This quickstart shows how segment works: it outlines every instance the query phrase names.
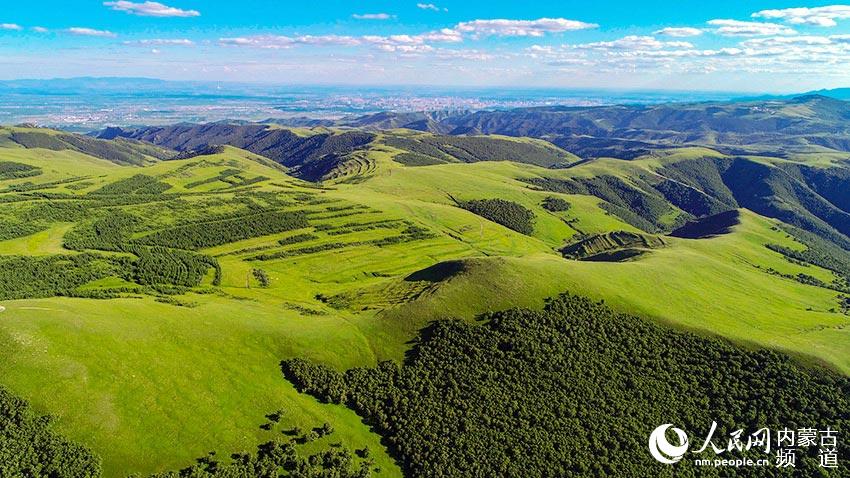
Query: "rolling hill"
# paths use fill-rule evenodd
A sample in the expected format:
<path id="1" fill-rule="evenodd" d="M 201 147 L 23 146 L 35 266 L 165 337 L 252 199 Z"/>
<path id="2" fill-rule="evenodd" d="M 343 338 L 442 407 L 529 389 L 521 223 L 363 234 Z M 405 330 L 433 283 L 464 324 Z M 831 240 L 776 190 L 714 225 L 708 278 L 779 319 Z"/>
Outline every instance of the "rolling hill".
<path id="1" fill-rule="evenodd" d="M 428 476 L 429 453 L 418 455 L 410 448 L 429 441 L 405 427 L 440 408 L 417 410 L 400 401 L 398 413 L 386 415 L 385 402 L 375 398 L 389 382 L 432 403 L 429 388 L 388 378 L 438 374 L 428 356 L 454 357 L 463 343 L 481 343 L 482 361 L 508 364 L 490 372 L 512 374 L 521 361 L 498 356 L 512 327 L 526 327 L 517 351 L 558 330 L 560 320 L 576 320 L 577 347 L 597 347 L 602 339 L 583 310 L 628 315 L 624 329 L 605 338 L 612 350 L 632 350 L 638 333 L 649 343 L 688 343 L 687 348 L 770 368 L 783 380 L 814 384 L 797 392 L 814 401 L 815 385 L 845 391 L 850 372 L 848 216 L 847 158 L 836 151 L 753 156 L 699 147 L 666 148 L 629 159 L 584 160 L 541 139 L 470 135 L 456 136 L 406 130 L 290 129 L 277 126 L 213 124 L 112 131 L 93 138 L 33 128 L 11 128 L 0 155 L 0 386 L 28 401 L 33 413 L 54 415 L 49 432 L 86 448 L 102 462 L 103 476 L 147 475 L 194 466 L 199 477 L 216 467 L 281 458 L 305 465 L 328 458 L 353 473 L 365 470 L 375 476 Z M 719 371 L 718 380 L 754 395 L 776 388 L 754 375 Z M 646 378 L 656 359 L 642 354 L 642 361 L 617 370 L 623 385 Z M 452 444 L 495 439 L 478 422 L 452 432 Z M 710 382 L 689 381 L 701 368 L 695 365 L 674 378 L 691 384 L 696 404 L 711 398 Z M 429 335 L 429 325 L 440 319 L 459 319 L 471 326 L 442 336 Z M 832 395 L 806 410 L 805 418 L 833 419 L 817 412 L 841 405 Z M 512 441 L 537 429 L 521 419 L 503 431 Z M 606 303 L 604 311 L 577 299 L 549 300 L 566 292 Z M 635 437 L 656 425 L 638 421 L 621 436 Z M 658 412 L 635 400 L 635 417 L 656 417 Z M 574 382 L 575 393 L 599 389 L 600 381 Z M 467 471 L 458 457 L 447 462 L 453 477 Z M 114 146 L 129 162 L 96 152 Z M 353 390 L 341 400 L 325 383 Z M 577 363 L 601 359 L 588 351 Z M 499 408 L 498 418 L 521 412 Z M 660 476 L 670 472 L 639 463 Z M 559 466 L 580 466 L 561 456 Z M 297 373 L 280 366 L 302 363 Z M 529 354 L 539 371 L 547 366 Z M 23 434 L 5 439 L 20 445 Z M 586 376 L 604 377 L 602 367 Z M 12 137 L 40 139 L 22 144 Z"/>
<path id="2" fill-rule="evenodd" d="M 125 131 L 119 128 L 110 128 L 99 133 L 98 139 L 129 138 L 155 144 L 185 153 L 221 145 L 227 145 L 247 150 L 273 160 L 286 167 L 293 176 L 312 181 L 335 179 L 352 174 L 362 174 L 362 168 L 371 168 L 369 151 L 393 148 L 389 151 L 404 153 L 395 157 L 397 161 L 413 166 L 454 162 L 467 162 L 511 160 L 549 167 L 569 164 L 579 159 L 547 142 L 503 137 L 473 137 L 439 136 L 398 131 L 393 131 L 377 134 L 363 131 L 316 129 L 297 129 L 283 128 L 272 125 L 219 123 L 202 125 L 178 125 L 167 127 L 156 127 Z"/>

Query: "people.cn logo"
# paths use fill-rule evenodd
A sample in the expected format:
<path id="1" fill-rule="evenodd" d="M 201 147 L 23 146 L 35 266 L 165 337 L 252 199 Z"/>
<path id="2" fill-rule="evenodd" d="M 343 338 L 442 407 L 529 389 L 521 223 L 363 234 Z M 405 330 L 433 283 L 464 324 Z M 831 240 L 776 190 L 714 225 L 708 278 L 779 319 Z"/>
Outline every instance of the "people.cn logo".
<path id="1" fill-rule="evenodd" d="M 658 461 L 665 464 L 674 464 L 680 461 L 689 448 L 688 435 L 682 430 L 678 428 L 672 427 L 672 424 L 665 424 L 656 428 L 651 434 L 649 438 L 649 449 L 652 456 Z M 679 444 L 674 445 L 669 442 L 666 434 L 668 429 L 671 429 L 677 437 Z"/>

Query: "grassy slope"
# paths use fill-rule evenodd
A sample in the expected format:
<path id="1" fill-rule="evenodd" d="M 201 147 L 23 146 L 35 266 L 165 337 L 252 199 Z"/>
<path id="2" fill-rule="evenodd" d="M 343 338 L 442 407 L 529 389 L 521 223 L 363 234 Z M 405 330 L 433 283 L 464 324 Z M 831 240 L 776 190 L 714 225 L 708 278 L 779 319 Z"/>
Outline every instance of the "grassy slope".
<path id="1" fill-rule="evenodd" d="M 277 365 L 282 356 L 308 356 L 343 368 L 372 363 L 371 353 L 355 328 L 334 317 L 302 317 L 283 308 L 206 296 L 201 307 L 180 310 L 148 299 L 114 299 L 107 307 L 96 301 L 62 298 L 6 302 L 1 323 L 6 341 L 2 380 L 14 390 L 32 399 L 39 408 L 59 414 L 61 429 L 104 456 L 107 476 L 119 476 L 129 472 L 181 467 L 212 449 L 225 453 L 253 449 L 254 445 L 279 433 L 260 430 L 265 414 L 284 408 L 283 428 L 299 426 L 307 430 L 330 421 L 337 431 L 330 439 L 358 447 L 370 446 L 387 476 L 393 476 L 392 466 L 379 443 L 353 413 L 341 407 L 323 405 L 296 393 L 280 376 Z"/>
<path id="2" fill-rule="evenodd" d="M 352 412 L 341 407 L 322 405 L 296 392 L 281 376 L 277 365 L 282 357 L 308 356 L 342 369 L 374 363 L 374 354 L 357 328 L 338 315 L 303 316 L 288 308 L 271 290 L 245 289 L 246 266 L 240 261 L 225 260 L 225 285 L 221 296 L 188 294 L 187 299 L 201 304 L 195 308 L 182 308 L 155 302 L 151 298 L 103 301 L 61 298 L 4 302 L 0 325 L 2 383 L 33 402 L 39 410 L 57 415 L 60 429 L 102 455 L 107 476 L 123 476 L 131 472 L 147 472 L 182 467 L 213 449 L 227 457 L 231 452 L 247 450 L 279 433 L 260 430 L 265 415 L 283 407 L 282 429 L 298 426 L 306 430 L 330 421 L 337 431 L 325 441 L 340 441 L 352 448 L 369 447 L 382 472 L 377 476 L 399 476 L 398 468 L 386 454 L 377 437 Z M 294 183 L 275 169 L 260 164 L 253 155 L 231 149 L 223 155 L 157 164 L 144 169 L 144 174 L 161 175 L 178 191 L 189 182 L 212 177 L 235 164 L 246 170 L 245 176 L 264 175 L 282 183 Z M 69 227 L 58 223 L 47 232 L 0 243 L 0 254 L 43 254 L 61 252 L 61 233 Z M 140 173 L 138 168 L 119 168 L 107 177 L 95 177 L 92 185 L 78 193 L 98 189 L 100 185 Z M 297 300 L 302 294 L 283 293 Z M 38 182 L 57 179 L 37 177 Z M 229 165 L 212 164 L 224 159 Z M 56 174 L 72 175 L 72 169 Z"/>
<path id="3" fill-rule="evenodd" d="M 747 212 L 733 234 L 705 240 L 670 239 L 671 246 L 659 250 L 638 261 L 622 263 L 600 263 L 565 261 L 550 252 L 517 258 L 498 258 L 489 263 L 478 261 L 470 271 L 447 283 L 441 292 L 396 310 L 384 313 L 373 326 L 376 332 L 385 336 L 394 329 L 386 324 L 406 323 L 403 333 L 407 334 L 444 311 L 469 319 L 480 311 L 514 306 L 539 305 L 545 297 L 567 290 L 605 299 L 614 306 L 687 328 L 726 336 L 737 341 L 778 348 L 824 361 L 846 373 L 850 373 L 850 341 L 846 326 L 850 324 L 846 316 L 828 312 L 837 306 L 836 292 L 805 285 L 764 272 L 770 268 L 788 275 L 805 273 L 830 282 L 833 278 L 831 273 L 818 268 L 797 266 L 763 246 L 768 243 L 799 247 L 786 234 L 773 229 L 775 222 Z M 446 194 L 475 196 L 477 187 L 491 176 L 534 174 L 535 168 L 508 164 L 487 164 L 468 165 L 462 173 L 454 165 L 431 166 L 410 172 L 409 184 L 399 180 L 399 171 L 365 186 L 383 192 L 394 192 L 431 201 L 443 202 Z M 577 217 L 584 232 L 631 228 L 616 224 L 616 219 L 596 211 L 579 210 L 575 207 L 566 214 Z M 534 205 L 528 198 L 540 194 L 503 179 L 498 184 L 488 185 L 490 194 Z M 557 236 L 546 237 L 548 228 L 538 228 L 536 233 L 549 242 L 555 242 Z M 431 185 L 440 192 L 416 190 L 417 185 Z M 575 205 L 576 197 L 564 196 Z"/>
<path id="4" fill-rule="evenodd" d="M 613 305 L 685 327 L 721 334 L 739 341 L 806 352 L 850 374 L 846 316 L 825 312 L 835 305 L 835 293 L 773 276 L 752 266 L 770 267 L 788 274 L 803 272 L 829 280 L 827 271 L 793 265 L 762 246 L 767 243 L 791 244 L 785 235 L 771 229 L 772 222 L 749 213 L 733 234 L 709 240 L 671 240 L 671 245 L 636 262 L 608 264 L 565 261 L 552 251 L 578 231 L 588 233 L 634 229 L 599 209 L 597 198 L 561 195 L 573 204 L 569 211 L 554 214 L 541 209 L 539 201 L 554 194 L 534 191 L 512 178 L 551 172 L 543 169 L 509 163 L 454 164 L 413 168 L 390 165 L 388 157 L 377 157 L 369 180 L 317 192 L 322 198 L 368 205 L 376 211 L 326 221 L 332 224 L 381 219 L 409 219 L 440 234 L 436 239 L 378 248 L 366 246 L 258 263 L 244 261 L 249 254 L 233 253 L 247 247 L 277 247 L 276 241 L 298 231 L 245 240 L 204 251 L 218 256 L 224 270 L 221 295 L 187 295 L 200 306 L 189 310 L 145 299 L 95 300 L 61 298 L 4 302 L 0 320 L 0 380 L 42 410 L 57 414 L 59 427 L 71 437 L 93 447 L 104 458 L 108 476 L 180 467 L 213 448 L 223 454 L 246 449 L 271 436 L 258 428 L 265 413 L 285 408 L 284 428 L 297 425 L 307 429 L 329 420 L 338 431 L 330 439 L 355 447 L 370 446 L 384 477 L 400 474 L 374 436 L 351 411 L 317 403 L 296 393 L 281 377 L 276 364 L 282 358 L 305 357 L 342 369 L 371 364 L 381 358 L 400 358 L 417 329 L 433 319 L 449 315 L 470 319 L 483 311 L 542 304 L 543 299 L 568 289 L 604 299 Z M 155 164 L 142 170 L 89 159 L 97 172 L 92 185 L 76 194 L 140 172 L 161 177 L 179 191 L 192 182 L 211 177 L 236 164 L 249 176 L 261 175 L 298 188 L 297 183 L 249 153 L 228 149 L 223 155 Z M 456 207 L 453 201 L 496 197 L 518 202 L 534 210 L 538 217 L 534 237 L 520 235 Z M 419 299 L 404 305 L 414 287 L 400 278 L 447 259 L 469 258 L 467 271 L 424 291 Z M 53 236 L 38 234 L 0 244 L 0 253 L 55 253 L 58 243 Z M 315 299 L 316 294 L 355 296 L 355 308 L 336 310 Z M 262 290 L 250 276 L 251 267 L 262 267 L 271 276 L 272 286 Z M 56 175 L 78 175 L 77 158 L 68 158 Z M 363 231 L 344 236 L 347 241 L 378 237 L 381 231 Z M 217 182 L 200 190 L 221 190 L 229 185 Z M 337 240 L 320 232 L 315 244 Z M 44 168 L 45 159 L 26 159 Z M 313 310 L 317 315 L 300 314 L 297 308 Z M 582 166 L 569 173 L 582 174 Z"/>

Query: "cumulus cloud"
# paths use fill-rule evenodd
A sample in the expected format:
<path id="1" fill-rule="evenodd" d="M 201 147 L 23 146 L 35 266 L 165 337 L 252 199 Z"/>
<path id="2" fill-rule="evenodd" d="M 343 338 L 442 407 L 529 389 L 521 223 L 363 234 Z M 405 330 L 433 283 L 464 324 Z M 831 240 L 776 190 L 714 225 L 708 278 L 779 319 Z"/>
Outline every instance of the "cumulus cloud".
<path id="1" fill-rule="evenodd" d="M 17 24 L 11 23 L 3 23 L 1 24 L 0 25 L 0 30 L 7 30 L 18 31 L 23 30 L 23 27 Z"/>
<path id="2" fill-rule="evenodd" d="M 719 28 L 714 31 L 722 36 L 757 36 L 780 35 L 793 35 L 798 32 L 787 26 L 773 23 L 754 22 L 742 21 L 727 19 L 716 19 L 708 22 L 708 24 Z"/>
<path id="3" fill-rule="evenodd" d="M 111 31 L 105 30 L 101 30 L 89 28 L 81 27 L 73 27 L 66 30 L 69 34 L 80 36 L 103 37 L 116 37 L 117 35 Z"/>
<path id="4" fill-rule="evenodd" d="M 655 31 L 653 34 L 674 37 L 692 37 L 701 35 L 704 32 L 700 29 L 691 27 L 670 27 Z"/>
<path id="5" fill-rule="evenodd" d="M 32 28 L 32 30 L 38 33 L 47 33 L 49 30 L 47 28 L 39 26 L 36 26 Z"/>
<path id="6" fill-rule="evenodd" d="M 837 25 L 836 19 L 850 19 L 850 5 L 833 5 L 828 6 L 809 8 L 795 8 L 764 10 L 757 12 L 752 15 L 755 18 L 780 19 L 792 24 L 800 24 L 827 27 L 832 27 Z"/>
<path id="7" fill-rule="evenodd" d="M 135 15 L 157 17 L 196 17 L 201 15 L 197 10 L 185 10 L 178 8 L 168 6 L 161 3 L 150 1 L 146 1 L 143 3 L 139 3 L 123 0 L 117 1 L 108 1 L 103 3 L 104 6 L 111 7 L 112 10 L 121 11 Z"/>
<path id="8" fill-rule="evenodd" d="M 368 13 L 364 14 L 353 14 L 352 17 L 359 20 L 387 20 L 395 17 L 394 16 L 386 13 Z"/>
<path id="9" fill-rule="evenodd" d="M 548 33 L 554 33 L 595 28 L 599 25 L 561 18 L 542 18 L 535 20 L 512 20 L 504 19 L 476 20 L 459 23 L 454 30 L 480 36 L 505 36 L 538 37 L 543 36 Z"/>

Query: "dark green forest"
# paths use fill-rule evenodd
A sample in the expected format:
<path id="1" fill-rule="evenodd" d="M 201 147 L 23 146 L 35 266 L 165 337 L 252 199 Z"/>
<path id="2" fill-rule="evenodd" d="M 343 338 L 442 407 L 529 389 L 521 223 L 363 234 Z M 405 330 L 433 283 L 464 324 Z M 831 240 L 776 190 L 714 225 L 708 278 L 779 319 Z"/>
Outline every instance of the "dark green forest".
<path id="1" fill-rule="evenodd" d="M 745 351 L 724 341 L 666 329 L 633 316 L 615 313 L 603 304 L 567 294 L 549 302 L 543 311 L 513 310 L 486 315 L 480 326 L 458 321 L 440 321 L 425 329 L 403 365 L 385 361 L 376 368 L 350 370 L 343 373 L 299 359 L 283 361 L 282 373 L 300 389 L 326 402 L 347 404 L 381 434 L 409 477 L 511 477 L 800 476 L 849 476 L 850 447 L 839 439 L 839 468 L 828 475 L 819 467 L 815 448 L 798 450 L 796 469 L 697 467 L 687 459 L 673 466 L 659 465 L 646 451 L 647 438 L 654 428 L 667 422 L 690 432 L 693 442 L 704 440 L 713 420 L 720 424 L 714 440 L 724 447 L 731 431 L 741 428 L 752 432 L 762 427 L 825 428 L 844 430 L 850 425 L 850 380 L 826 370 L 804 368 L 782 354 L 766 350 Z M 767 458 L 762 452 L 751 451 L 740 456 Z M 716 458 L 712 452 L 688 457 Z"/>
<path id="2" fill-rule="evenodd" d="M 0 180 L 17 179 L 37 176 L 42 174 L 42 169 L 34 166 L 10 161 L 0 161 Z"/>
<path id="3" fill-rule="evenodd" d="M 469 211 L 484 218 L 502 225 L 508 228 L 523 234 L 532 234 L 534 229 L 534 213 L 526 207 L 511 201 L 500 199 L 483 199 L 460 202 L 460 206 Z"/>
<path id="4" fill-rule="evenodd" d="M 559 212 L 568 211 L 571 206 L 569 202 L 564 199 L 553 196 L 551 196 L 544 199 L 541 204 L 543 208 L 551 212 Z"/>
<path id="5" fill-rule="evenodd" d="M 383 139 L 384 144 L 406 151 L 393 158 L 397 161 L 409 166 L 421 166 L 451 162 L 460 162 L 473 163 L 481 161 L 516 161 L 546 167 L 553 167 L 571 163 L 575 157 L 555 147 L 494 137 L 433 135 L 413 137 L 406 137 L 390 135 Z"/>
<path id="6" fill-rule="evenodd" d="M 0 477 L 7 478 L 90 478 L 100 476 L 101 470 L 100 459 L 85 448 L 70 442 L 52 430 L 50 418 L 35 413 L 26 401 L 16 397 L 3 387 L 0 387 Z"/>

